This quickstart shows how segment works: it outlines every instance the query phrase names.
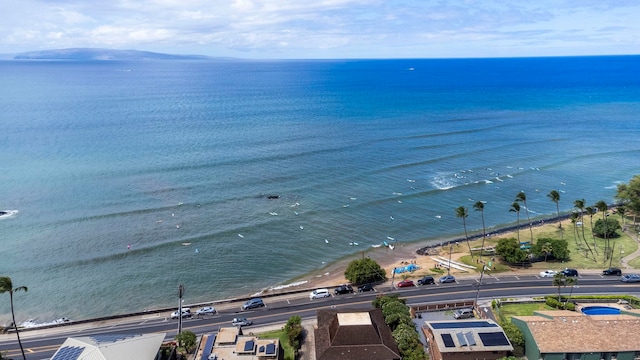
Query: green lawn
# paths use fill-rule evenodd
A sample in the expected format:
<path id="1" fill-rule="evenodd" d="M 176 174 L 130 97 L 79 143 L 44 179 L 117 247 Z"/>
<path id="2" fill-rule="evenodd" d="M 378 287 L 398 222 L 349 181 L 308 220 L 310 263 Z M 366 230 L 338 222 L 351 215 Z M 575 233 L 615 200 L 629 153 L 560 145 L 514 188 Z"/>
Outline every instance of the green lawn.
<path id="1" fill-rule="evenodd" d="M 289 345 L 288 341 L 288 337 L 284 329 L 276 330 L 261 333 L 257 335 L 259 339 L 279 339 L 281 345 L 284 351 L 284 360 L 294 360 L 294 349 Z"/>
<path id="2" fill-rule="evenodd" d="M 510 322 L 512 316 L 530 316 L 534 314 L 534 311 L 545 310 L 557 310 L 548 306 L 544 303 L 521 303 L 517 304 L 503 304 L 498 310 L 494 310 L 497 316 L 499 316 L 502 321 Z"/>
<path id="3" fill-rule="evenodd" d="M 594 250 L 592 255 L 582 239 L 582 227 L 577 227 L 565 219 L 562 224 L 564 229 L 560 230 L 557 223 L 532 228 L 534 241 L 541 238 L 554 238 L 559 239 L 563 237 L 567 242 L 570 253 L 570 260 L 566 262 L 551 261 L 534 263 L 529 269 L 537 269 L 541 270 L 550 269 L 559 270 L 567 267 L 579 269 L 607 269 L 610 265 L 615 267 L 620 265 L 620 259 L 636 251 L 638 247 L 638 243 L 620 230 L 618 231 L 619 237 L 610 240 L 613 248 L 613 259 L 604 260 L 604 239 L 592 238 L 590 223 L 585 217 L 584 231 L 588 245 Z M 517 238 L 517 232 L 505 234 L 485 239 L 485 246 L 496 246 L 500 238 Z M 511 270 L 511 267 L 499 262 L 499 257 L 496 256 L 495 269 L 492 273 L 498 273 Z M 520 234 L 520 241 L 530 241 L 531 237 L 529 229 L 521 229 Z M 474 265 L 469 254 L 461 257 L 461 262 Z M 629 265 L 640 269 L 640 257 L 629 262 Z M 481 247 L 481 240 L 471 241 L 471 247 Z M 488 260 L 488 256 L 484 256 L 484 260 Z"/>

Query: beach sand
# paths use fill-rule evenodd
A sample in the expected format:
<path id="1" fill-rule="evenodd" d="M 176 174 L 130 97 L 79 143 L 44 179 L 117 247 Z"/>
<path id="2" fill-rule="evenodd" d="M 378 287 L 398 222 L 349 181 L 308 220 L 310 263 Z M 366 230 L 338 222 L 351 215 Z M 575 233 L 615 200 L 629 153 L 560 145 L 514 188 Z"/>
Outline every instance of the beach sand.
<path id="1" fill-rule="evenodd" d="M 418 255 L 416 251 L 433 243 L 433 240 L 427 243 L 412 243 L 408 244 L 396 243 L 394 250 L 384 247 L 367 249 L 360 254 L 349 257 L 330 264 L 314 272 L 293 280 L 290 284 L 299 283 L 301 284 L 281 289 L 282 291 L 307 288 L 311 289 L 337 286 L 348 282 L 343 275 L 350 262 L 364 256 L 375 260 L 386 272 L 388 279 L 386 283 L 390 286 L 394 268 L 401 267 L 414 263 L 419 269 L 411 273 L 395 274 L 394 282 L 401 281 L 404 274 L 412 279 L 417 279 L 425 275 L 431 275 L 437 278 L 441 275 L 430 270 L 436 266 L 436 262 L 428 255 Z M 466 243 L 461 242 L 452 246 L 451 260 L 455 261 L 464 255 L 468 255 L 468 249 Z M 438 255 L 448 258 L 448 245 L 436 248 Z M 451 268 L 451 274 L 456 275 L 465 274 L 469 275 L 477 273 L 474 271 L 466 272 Z"/>
<path id="2" fill-rule="evenodd" d="M 457 261 L 462 257 L 470 254 L 466 241 L 454 238 L 445 239 L 434 239 L 411 243 L 393 243 L 396 247 L 392 250 L 386 247 L 364 249 L 362 253 L 353 255 L 349 257 L 330 264 L 323 268 L 295 279 L 291 282 L 298 285 L 275 290 L 268 290 L 273 292 L 307 289 L 311 289 L 337 286 L 348 282 L 344 276 L 344 272 L 350 262 L 364 256 L 375 260 L 386 272 L 388 279 L 383 286 L 390 286 L 394 268 L 414 264 L 420 269 L 410 273 L 396 274 L 392 279 L 396 283 L 402 280 L 404 276 L 415 281 L 425 275 L 431 275 L 436 279 L 447 273 L 447 269 L 440 267 L 441 272 L 431 271 L 436 267 L 436 263 L 431 257 L 437 255 L 446 259 L 449 259 L 449 243 L 452 243 L 451 261 Z M 566 223 L 566 216 L 561 216 L 534 222 L 534 229 L 541 228 L 540 230 L 557 228 L 559 220 Z M 487 238 L 494 237 L 502 238 L 517 237 L 516 232 L 512 226 L 502 229 L 493 229 L 492 234 L 487 234 Z M 478 276 L 480 272 L 471 270 L 467 272 L 451 267 L 451 274 L 457 277 Z M 536 273 L 540 270 L 533 268 L 529 269 L 513 268 L 511 270 L 518 273 Z M 479 246 L 482 236 L 475 234 L 472 239 L 470 236 L 471 247 Z M 432 255 L 419 255 L 416 250 L 431 247 Z M 484 256 L 485 261 L 490 259 Z"/>

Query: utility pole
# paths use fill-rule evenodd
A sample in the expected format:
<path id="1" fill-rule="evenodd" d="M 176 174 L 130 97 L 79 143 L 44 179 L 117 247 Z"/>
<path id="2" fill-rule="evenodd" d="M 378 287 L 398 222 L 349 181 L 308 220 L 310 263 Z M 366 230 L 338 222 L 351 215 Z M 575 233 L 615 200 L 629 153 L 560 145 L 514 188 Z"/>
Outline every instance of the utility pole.
<path id="1" fill-rule="evenodd" d="M 486 264 L 482 263 L 482 267 L 481 276 L 479 282 L 474 304 L 477 311 L 479 312 L 478 301 L 479 296 L 480 288 L 482 284 L 482 281 L 485 269 L 485 265 Z"/>
<path id="2" fill-rule="evenodd" d="M 178 287 L 179 306 L 178 307 L 178 335 L 180 335 L 182 331 L 182 299 L 184 292 L 184 287 L 182 283 L 180 283 Z"/>
<path id="3" fill-rule="evenodd" d="M 448 271 L 447 275 L 450 275 L 451 262 L 452 248 L 452 243 L 450 243 L 449 246 L 449 258 L 448 267 Z"/>

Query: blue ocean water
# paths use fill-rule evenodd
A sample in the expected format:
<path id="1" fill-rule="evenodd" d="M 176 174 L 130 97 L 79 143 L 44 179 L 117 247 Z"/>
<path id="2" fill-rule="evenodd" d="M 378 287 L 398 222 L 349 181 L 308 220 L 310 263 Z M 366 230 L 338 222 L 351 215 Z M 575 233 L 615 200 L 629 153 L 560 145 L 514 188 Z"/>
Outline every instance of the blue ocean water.
<path id="1" fill-rule="evenodd" d="M 12 216 L 0 218 L 0 275 L 11 276 L 15 286 L 26 285 L 30 291 L 16 295 L 18 317 L 48 320 L 63 316 L 79 319 L 174 305 L 179 282 L 186 285 L 186 302 L 222 299 L 281 284 L 392 237 L 401 244 L 434 241 L 464 232 L 454 208 L 469 206 L 468 229 L 482 230 L 481 217 L 471 209 L 474 201 L 485 201 L 485 221 L 492 228 L 516 222 L 509 208 L 519 190 L 526 193 L 531 217 L 555 215 L 556 207 L 545 195 L 551 190 L 561 191 L 560 211 L 570 211 L 575 199 L 612 202 L 616 185 L 639 173 L 640 139 L 640 56 L 494 59 L 311 61 L 148 61 L 126 62 L 2 61 L 0 69 L 0 210 L 19 210 Z M 0 300 L 0 324 L 9 320 L 8 299 Z"/>

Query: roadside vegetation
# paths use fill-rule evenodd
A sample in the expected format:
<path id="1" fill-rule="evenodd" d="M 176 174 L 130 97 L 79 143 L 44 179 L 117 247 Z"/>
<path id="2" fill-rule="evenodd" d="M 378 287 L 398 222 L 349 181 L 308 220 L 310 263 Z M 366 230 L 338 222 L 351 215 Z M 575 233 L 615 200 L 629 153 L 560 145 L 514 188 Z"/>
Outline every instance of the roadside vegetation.
<path id="1" fill-rule="evenodd" d="M 300 316 L 295 315 L 290 318 L 282 329 L 265 332 L 256 335 L 261 339 L 278 339 L 284 352 L 284 360 L 295 360 L 299 349 L 300 349 L 303 337 L 303 333 L 302 320 Z"/>
<path id="2" fill-rule="evenodd" d="M 392 295 L 385 295 L 377 297 L 373 302 L 373 306 L 382 310 L 387 325 L 391 328 L 393 335 L 403 360 L 426 360 L 428 357 L 424 351 L 424 347 L 420 340 L 420 338 L 412 319 L 408 308 L 404 299 L 399 298 L 397 293 Z"/>

